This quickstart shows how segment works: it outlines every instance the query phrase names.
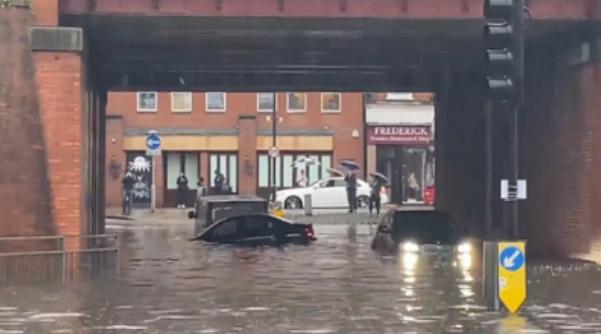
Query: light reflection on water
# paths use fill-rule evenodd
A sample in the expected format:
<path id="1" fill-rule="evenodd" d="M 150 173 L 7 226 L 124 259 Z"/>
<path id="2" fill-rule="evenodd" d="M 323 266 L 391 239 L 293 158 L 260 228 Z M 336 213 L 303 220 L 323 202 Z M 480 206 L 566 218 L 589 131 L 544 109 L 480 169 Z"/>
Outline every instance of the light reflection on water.
<path id="1" fill-rule="evenodd" d="M 212 246 L 187 240 L 191 230 L 186 224 L 148 228 L 118 229 L 122 239 L 121 277 L 116 280 L 101 280 L 73 285 L 35 288 L 13 287 L 0 288 L 0 334 L 43 333 L 354 333 L 544 333 L 542 328 L 580 333 L 601 332 L 601 293 L 585 293 L 589 286 L 600 283 L 601 274 L 595 265 L 582 270 L 563 270 L 564 266 L 535 266 L 530 269 L 530 301 L 523 316 L 510 317 L 485 310 L 480 297 L 480 269 L 476 258 L 466 262 L 407 255 L 379 256 L 370 250 L 370 230 L 368 226 L 356 226 L 356 230 L 347 230 L 345 226 L 315 226 L 319 241 L 309 246 L 288 246 L 280 248 L 238 248 L 227 246 Z"/>

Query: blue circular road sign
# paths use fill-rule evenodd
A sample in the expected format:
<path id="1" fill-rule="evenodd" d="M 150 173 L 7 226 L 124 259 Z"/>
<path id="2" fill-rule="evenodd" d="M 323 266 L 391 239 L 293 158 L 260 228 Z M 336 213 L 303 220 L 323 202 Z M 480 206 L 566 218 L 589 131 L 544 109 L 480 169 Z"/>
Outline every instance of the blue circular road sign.
<path id="1" fill-rule="evenodd" d="M 152 133 L 148 134 L 146 141 L 147 148 L 150 150 L 158 150 L 160 149 L 161 141 L 159 135 L 156 133 Z"/>
<path id="2" fill-rule="evenodd" d="M 502 251 L 499 258 L 500 265 L 507 270 L 511 271 L 515 271 L 519 270 L 524 266 L 525 258 L 523 252 L 517 247 L 508 247 Z"/>

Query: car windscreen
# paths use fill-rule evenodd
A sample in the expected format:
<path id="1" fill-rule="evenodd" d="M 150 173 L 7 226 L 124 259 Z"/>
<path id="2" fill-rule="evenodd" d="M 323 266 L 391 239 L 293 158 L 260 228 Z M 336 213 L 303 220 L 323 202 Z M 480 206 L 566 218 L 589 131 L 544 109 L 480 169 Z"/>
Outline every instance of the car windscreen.
<path id="1" fill-rule="evenodd" d="M 457 230 L 447 214 L 439 212 L 398 212 L 395 216 L 394 227 L 393 232 L 397 241 L 413 241 L 422 244 L 452 244 L 456 242 L 458 237 Z"/>

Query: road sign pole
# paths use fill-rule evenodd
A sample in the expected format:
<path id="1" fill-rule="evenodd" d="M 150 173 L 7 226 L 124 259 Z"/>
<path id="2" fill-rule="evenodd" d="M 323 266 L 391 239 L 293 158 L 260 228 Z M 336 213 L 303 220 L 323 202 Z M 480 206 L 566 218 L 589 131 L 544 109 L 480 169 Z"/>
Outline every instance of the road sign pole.
<path id="1" fill-rule="evenodd" d="M 156 184 L 155 180 L 156 176 L 155 174 L 156 164 L 156 156 L 160 155 L 160 151 L 161 145 L 160 137 L 155 130 L 151 130 L 148 134 L 146 141 L 147 151 L 147 155 L 151 156 L 151 187 L 150 192 L 151 200 L 151 212 L 155 212 L 156 206 Z"/>
<path id="2" fill-rule="evenodd" d="M 277 97 L 275 92 L 273 92 L 273 102 L 272 125 L 272 147 L 277 147 L 277 134 L 276 132 L 277 116 L 276 99 Z M 273 156 L 272 161 L 273 161 L 272 166 L 272 191 L 271 195 L 272 201 L 276 201 L 276 166 L 277 158 Z"/>
<path id="3" fill-rule="evenodd" d="M 156 160 L 156 156 L 152 155 L 152 162 L 151 166 L 152 170 L 151 185 L 151 212 L 155 212 L 156 206 L 156 191 L 155 178 Z"/>
<path id="4" fill-rule="evenodd" d="M 484 256 L 482 288 L 486 303 L 489 310 L 496 311 L 500 309 L 500 305 L 498 295 L 498 243 L 495 241 L 484 241 Z"/>

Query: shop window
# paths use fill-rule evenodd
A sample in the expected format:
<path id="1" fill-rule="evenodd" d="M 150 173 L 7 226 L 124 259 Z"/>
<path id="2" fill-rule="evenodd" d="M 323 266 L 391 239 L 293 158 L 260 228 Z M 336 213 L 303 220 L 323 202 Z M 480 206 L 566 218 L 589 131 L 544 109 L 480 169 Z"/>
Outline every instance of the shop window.
<path id="1" fill-rule="evenodd" d="M 323 93 L 322 92 L 321 97 L 322 112 L 326 113 L 331 112 L 336 113 L 341 111 L 341 94 L 339 93 Z"/>
<path id="2" fill-rule="evenodd" d="M 167 175 L 166 180 L 166 188 L 169 190 L 177 190 L 177 179 L 182 172 L 188 180 L 188 185 L 189 189 L 196 189 L 199 178 L 198 165 L 199 167 L 198 158 L 198 152 L 183 153 L 177 152 L 168 152 L 165 154 L 166 158 L 166 171 Z"/>
<path id="3" fill-rule="evenodd" d="M 259 176 L 258 178 L 259 183 L 259 187 L 269 187 L 269 156 L 265 154 L 261 154 L 263 155 L 259 155 L 258 160 L 259 160 L 258 165 Z"/>
<path id="4" fill-rule="evenodd" d="M 206 93 L 206 110 L 210 112 L 224 112 L 226 108 L 226 94 L 222 92 L 208 92 L 210 93 Z"/>
<path id="5" fill-rule="evenodd" d="M 258 93 L 257 96 L 257 107 L 259 112 L 269 112 L 269 113 L 273 112 L 275 102 L 274 99 L 274 94 L 272 93 Z"/>
<path id="6" fill-rule="evenodd" d="M 238 160 L 237 154 L 233 153 L 210 153 L 210 174 L 211 178 L 210 182 L 211 188 L 215 188 L 215 179 L 217 175 L 216 172 L 220 172 L 224 177 L 226 182 L 230 187 L 232 192 L 235 193 L 237 192 L 238 180 Z"/>
<path id="7" fill-rule="evenodd" d="M 172 112 L 192 112 L 192 93 L 188 92 L 171 92 L 171 108 Z"/>
<path id="8" fill-rule="evenodd" d="M 157 92 L 137 92 L 137 108 L 138 112 L 156 112 L 158 104 L 158 96 Z"/>
<path id="9" fill-rule="evenodd" d="M 331 166 L 331 154 L 314 154 L 292 153 L 286 153 L 275 159 L 275 183 L 277 188 L 288 188 L 297 186 L 296 181 L 300 174 L 301 168 L 294 167 L 294 162 L 301 158 L 306 157 L 314 159 L 318 164 L 307 166 L 305 173 L 309 184 L 329 176 L 327 171 Z M 270 160 L 273 161 L 266 153 L 258 154 L 258 178 L 259 188 L 268 188 L 270 185 L 270 181 L 273 177 L 270 173 Z"/>
<path id="10" fill-rule="evenodd" d="M 306 110 L 306 94 L 302 93 L 288 93 L 287 96 L 287 106 L 288 112 L 305 112 Z"/>

